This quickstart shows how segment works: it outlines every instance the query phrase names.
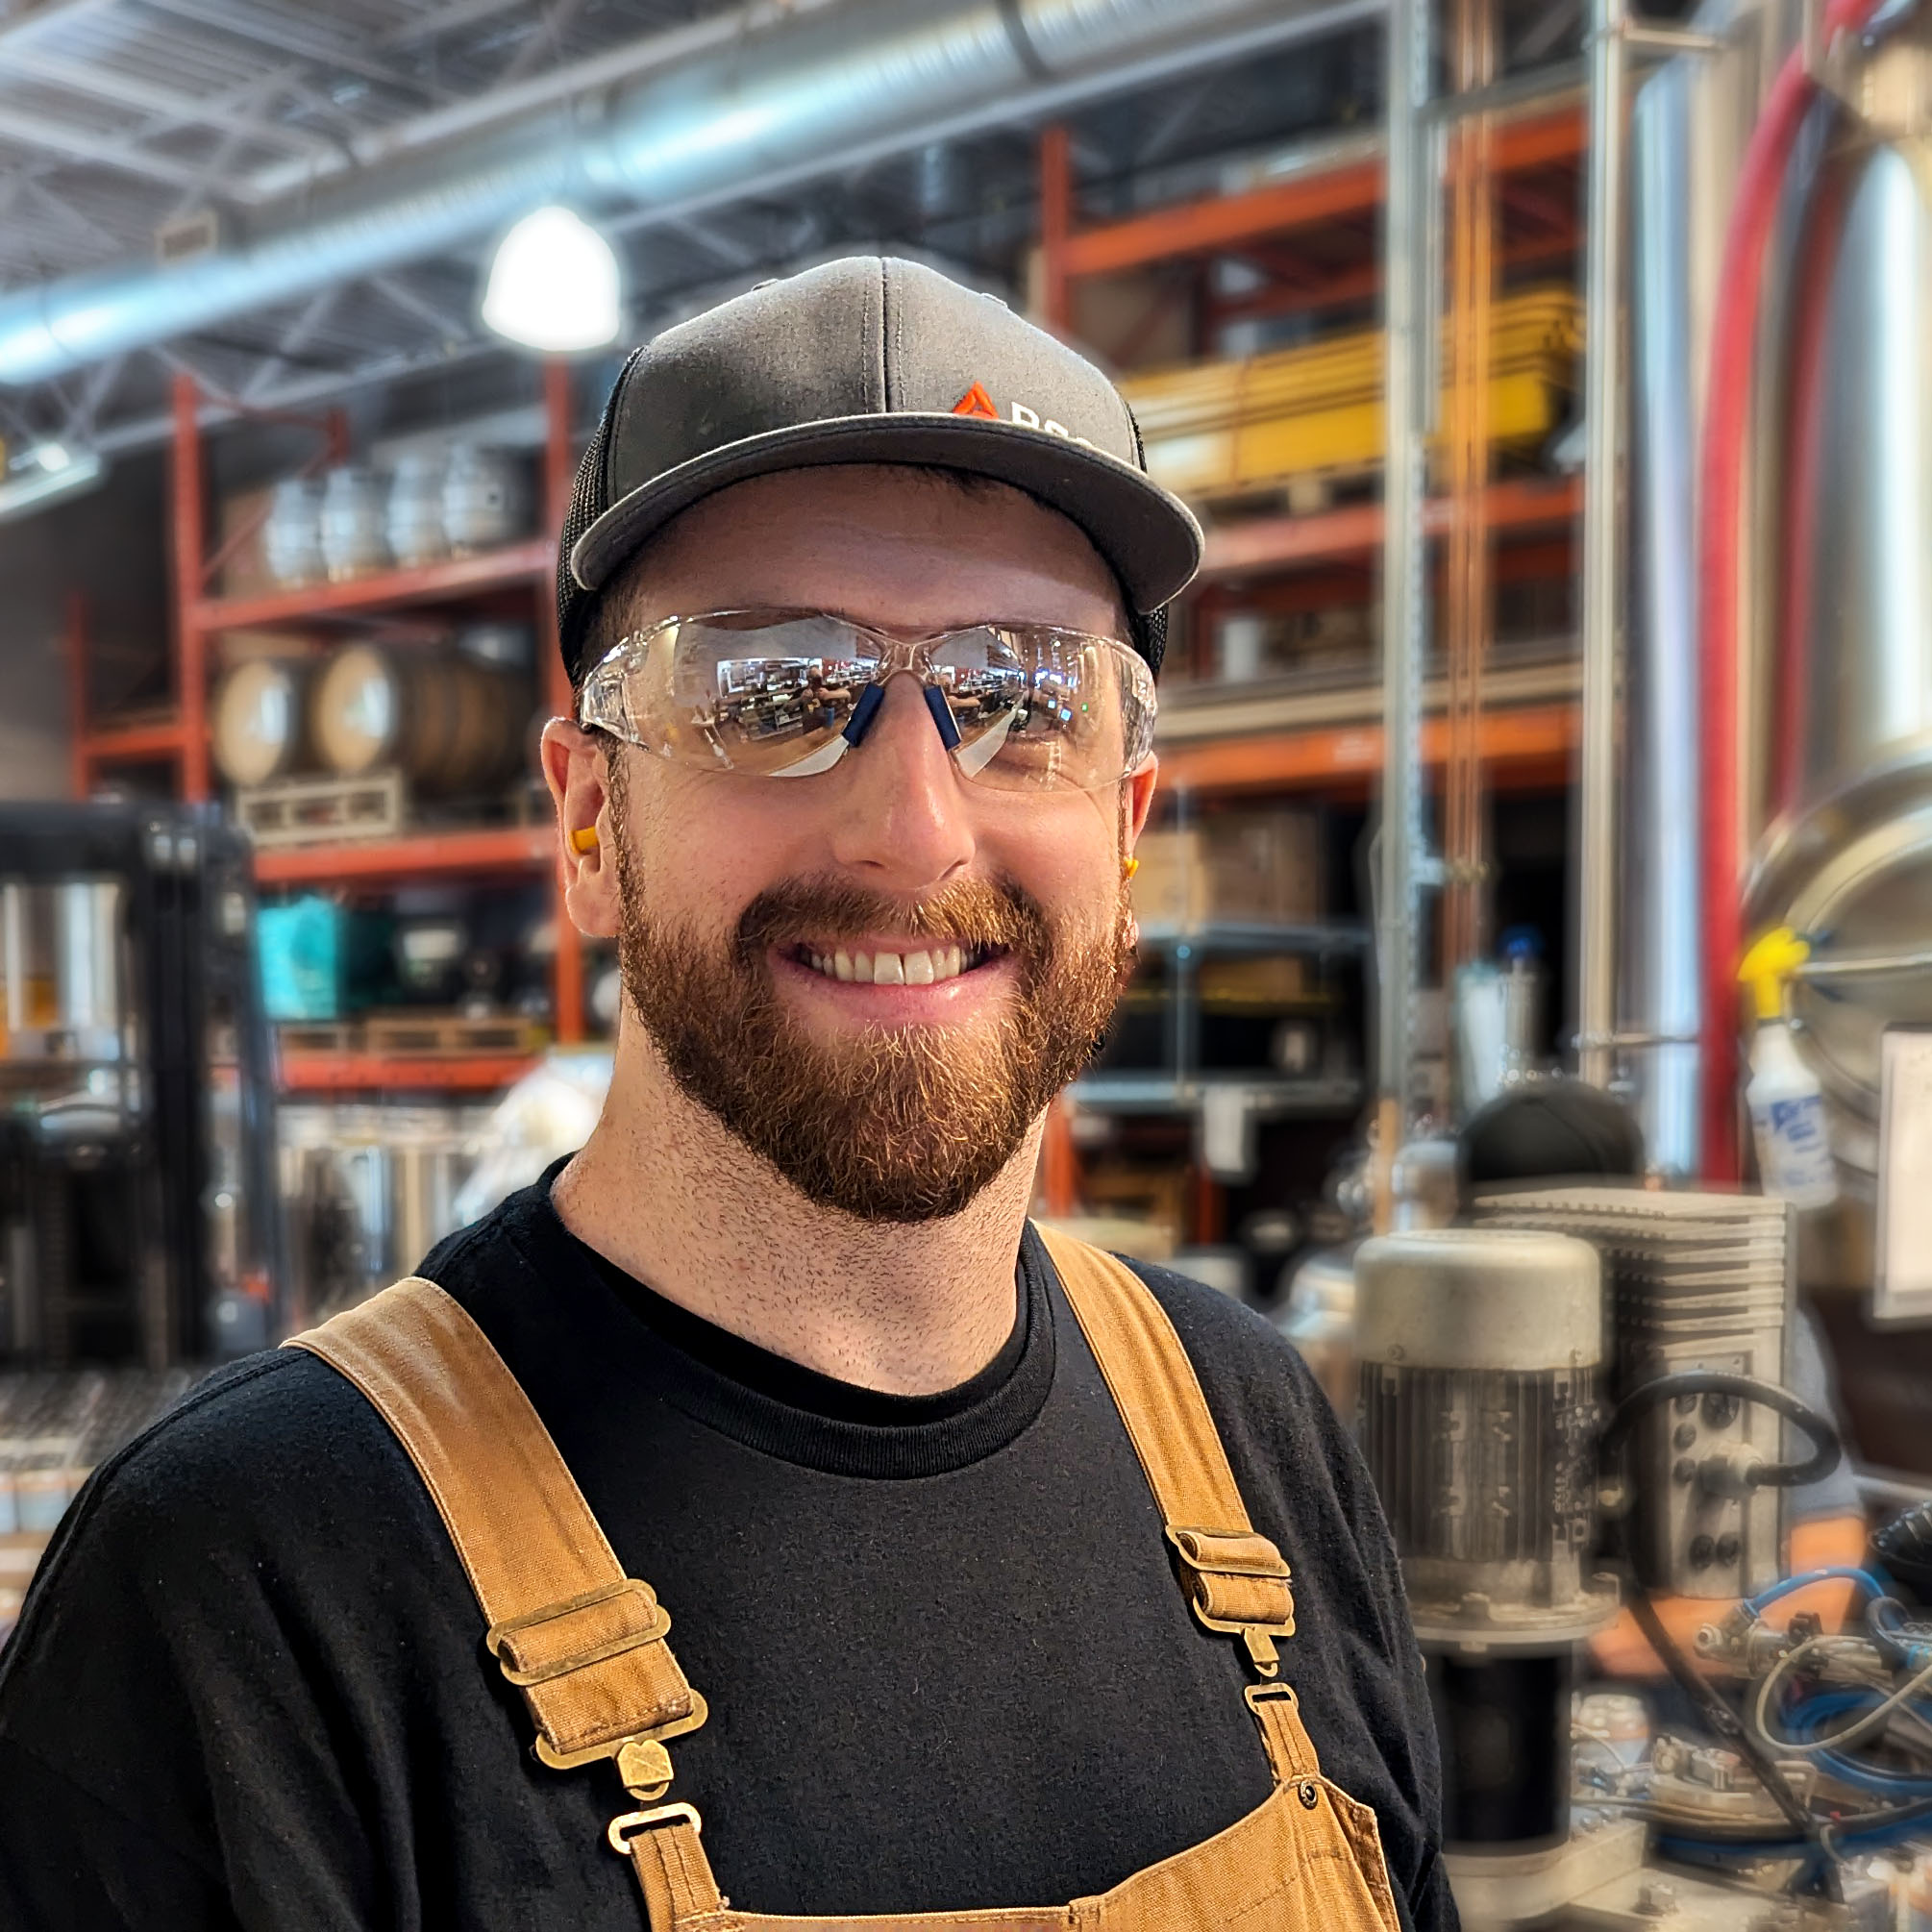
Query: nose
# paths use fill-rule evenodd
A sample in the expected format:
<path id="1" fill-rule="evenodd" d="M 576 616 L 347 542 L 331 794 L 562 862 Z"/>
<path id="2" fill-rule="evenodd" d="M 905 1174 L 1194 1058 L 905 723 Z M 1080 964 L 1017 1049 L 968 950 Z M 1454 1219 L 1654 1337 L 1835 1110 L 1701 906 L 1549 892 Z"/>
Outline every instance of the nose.
<path id="1" fill-rule="evenodd" d="M 836 863 L 853 868 L 880 889 L 912 893 L 932 890 L 969 864 L 976 850 L 960 779 L 918 679 L 904 672 L 889 678 L 864 737 L 829 776 L 836 793 L 830 851 Z"/>

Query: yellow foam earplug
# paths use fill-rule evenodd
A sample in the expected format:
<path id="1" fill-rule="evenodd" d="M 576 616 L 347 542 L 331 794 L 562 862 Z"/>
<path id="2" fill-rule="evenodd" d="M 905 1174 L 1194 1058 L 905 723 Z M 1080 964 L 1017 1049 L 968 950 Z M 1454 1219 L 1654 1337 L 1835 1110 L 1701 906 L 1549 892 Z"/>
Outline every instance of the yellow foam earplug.
<path id="1" fill-rule="evenodd" d="M 1130 881 L 1136 875 L 1140 867 L 1140 861 L 1135 857 L 1129 856 L 1123 861 L 1123 880 Z"/>
<path id="2" fill-rule="evenodd" d="M 599 834 L 594 827 L 584 827 L 574 830 L 571 834 L 571 844 L 574 851 L 580 854 L 587 854 L 597 850 L 600 843 Z"/>

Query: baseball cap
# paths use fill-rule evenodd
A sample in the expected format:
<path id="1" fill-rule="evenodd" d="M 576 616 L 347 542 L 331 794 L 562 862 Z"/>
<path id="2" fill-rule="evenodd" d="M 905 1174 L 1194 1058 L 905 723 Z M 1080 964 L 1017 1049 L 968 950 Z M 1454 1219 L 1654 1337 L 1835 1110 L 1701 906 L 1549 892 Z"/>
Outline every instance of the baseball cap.
<path id="1" fill-rule="evenodd" d="M 1201 558 L 1201 529 L 1184 504 L 1147 476 L 1139 433 L 1126 402 L 1098 367 L 989 295 L 974 292 L 926 265 L 892 258 L 850 257 L 767 283 L 656 335 L 626 359 L 579 470 L 560 545 L 557 585 L 558 639 L 573 681 L 596 595 L 654 533 L 706 496 L 757 475 L 830 463 L 901 463 L 938 466 L 1008 483 L 1069 517 L 1088 537 L 1121 582 L 1140 653 L 1157 672 L 1165 639 L 1165 606 L 1191 579 Z"/>

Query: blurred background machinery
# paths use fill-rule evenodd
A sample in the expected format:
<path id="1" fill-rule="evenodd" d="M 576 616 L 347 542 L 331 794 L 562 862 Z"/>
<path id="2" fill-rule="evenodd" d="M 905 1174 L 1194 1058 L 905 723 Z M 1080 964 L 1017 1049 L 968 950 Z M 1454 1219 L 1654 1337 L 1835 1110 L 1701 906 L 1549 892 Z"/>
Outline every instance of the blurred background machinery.
<path id="1" fill-rule="evenodd" d="M 6 1102 L 0 1230 L 4 1235 L 4 1354 L 59 1368 L 78 1359 L 132 1359 L 153 1369 L 262 1345 L 282 1316 L 283 1249 L 274 1187 L 275 1097 L 254 951 L 255 907 L 246 840 L 205 810 L 43 805 L 0 806 L 0 978 L 6 1018 L 0 1058 Z"/>

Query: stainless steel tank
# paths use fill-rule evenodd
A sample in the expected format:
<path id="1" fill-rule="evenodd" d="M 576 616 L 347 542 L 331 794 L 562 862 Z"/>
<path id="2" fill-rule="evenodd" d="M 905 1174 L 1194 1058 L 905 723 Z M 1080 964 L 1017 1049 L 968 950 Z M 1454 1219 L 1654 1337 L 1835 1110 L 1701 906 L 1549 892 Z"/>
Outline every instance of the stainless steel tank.
<path id="1" fill-rule="evenodd" d="M 1802 1268 L 1809 1285 L 1864 1286 L 1870 1275 L 1871 1203 L 1876 1180 L 1880 1042 L 1888 1025 L 1932 1023 L 1932 148 L 1922 136 L 1879 140 L 1854 126 L 1823 159 L 1810 186 L 1806 231 L 1795 254 L 1776 364 L 1785 403 L 1778 526 L 1794 635 L 1785 639 L 1783 734 L 1784 811 L 1761 845 L 1746 895 L 1752 929 L 1787 923 L 1814 937 L 1821 966 L 1853 961 L 1870 970 L 1803 978 L 1792 991 L 1796 1041 L 1824 1087 L 1845 1200 L 1807 1226 Z"/>
<path id="2" fill-rule="evenodd" d="M 1785 345 L 1784 379 L 1796 415 L 1785 453 L 1785 538 L 1809 548 L 1801 561 L 1809 591 L 1799 717 L 1802 729 L 1797 807 L 1813 805 L 1854 778 L 1932 751 L 1932 154 L 1921 139 L 1907 139 L 1837 153 L 1821 167 L 1811 196 L 1815 223 L 1823 228 L 1814 260 L 1827 281 L 1815 364 L 1796 330 Z"/>

